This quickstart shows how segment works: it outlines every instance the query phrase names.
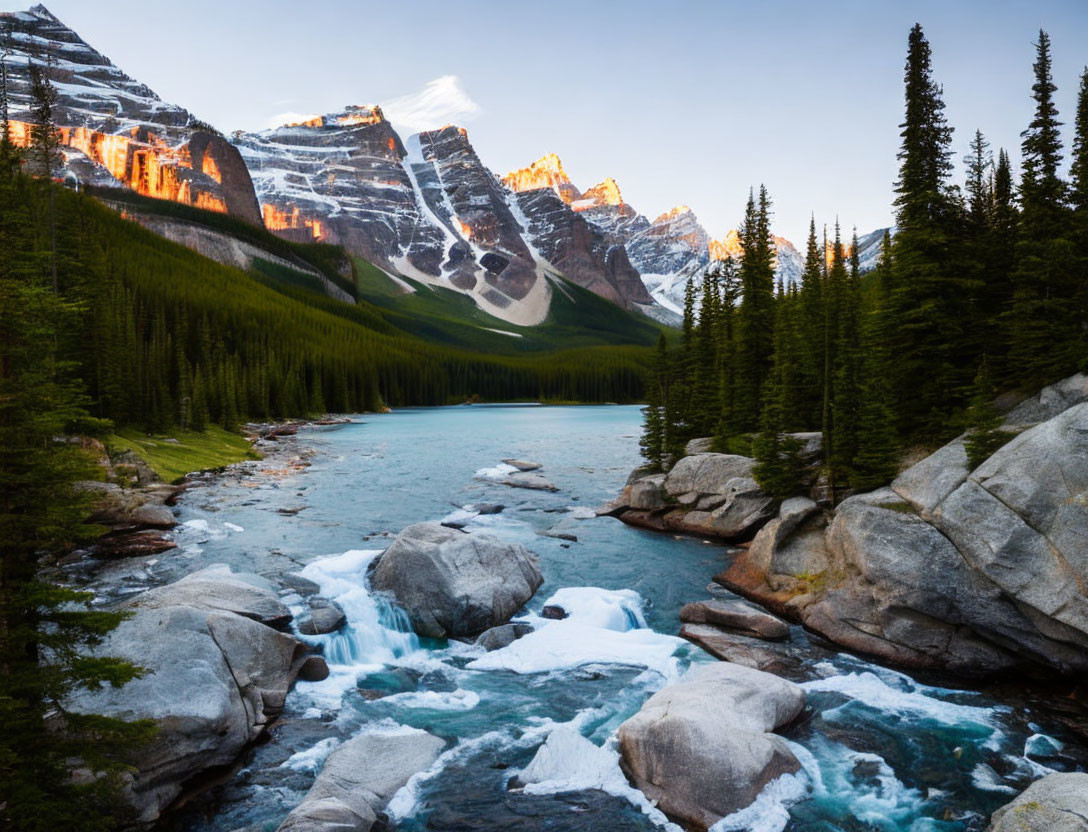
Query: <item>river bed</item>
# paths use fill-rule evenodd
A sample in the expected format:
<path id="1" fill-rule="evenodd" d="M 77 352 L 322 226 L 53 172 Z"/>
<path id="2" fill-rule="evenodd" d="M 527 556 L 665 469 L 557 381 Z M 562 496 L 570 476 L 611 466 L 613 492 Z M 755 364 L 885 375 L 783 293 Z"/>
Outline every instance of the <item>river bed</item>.
<path id="1" fill-rule="evenodd" d="M 306 428 L 265 459 L 199 479 L 179 500 L 178 549 L 141 564 L 110 567 L 99 575 L 103 593 L 118 596 L 175 579 L 216 562 L 271 576 L 300 572 L 345 609 L 350 625 L 341 633 L 307 639 L 321 645 L 333 673 L 324 682 L 296 684 L 281 719 L 235 771 L 172 814 L 165 825 L 180 832 L 271 831 L 301 799 L 329 751 L 355 733 L 396 724 L 426 729 L 448 741 L 443 757 L 393 797 L 389 826 L 403 830 L 677 830 L 625 782 L 614 747 L 614 731 L 649 695 L 709 655 L 676 637 L 680 605 L 708 597 L 707 582 L 730 562 L 728 548 L 636 529 L 591 511 L 617 494 L 638 459 L 639 408 L 476 406 L 407 410 L 356 417 L 351 424 Z M 992 811 L 1049 771 L 1088 769 L 1082 743 L 1043 702 L 925 683 L 835 650 L 793 627 L 790 641 L 806 658 L 797 675 L 808 693 L 807 714 L 785 732 L 804 769 L 772 783 L 753 806 L 715 827 L 724 830 L 982 830 Z M 492 654 L 458 642 L 419 640 L 397 612 L 367 590 L 366 567 L 404 525 L 451 517 L 468 518 L 467 528 L 521 543 L 538 555 L 545 582 L 521 616 L 540 628 L 531 636 Z M 555 767 L 554 779 L 520 789 L 515 777 L 560 724 L 577 730 L 602 749 L 592 760 L 574 756 Z M 505 457 L 537 460 L 558 492 L 512 489 L 499 483 Z M 553 600 L 573 613 L 564 622 L 541 619 L 538 613 Z M 502 503 L 502 512 L 472 517 L 463 507 L 481 503 Z M 284 600 L 301 612 L 303 599 L 288 594 Z"/>

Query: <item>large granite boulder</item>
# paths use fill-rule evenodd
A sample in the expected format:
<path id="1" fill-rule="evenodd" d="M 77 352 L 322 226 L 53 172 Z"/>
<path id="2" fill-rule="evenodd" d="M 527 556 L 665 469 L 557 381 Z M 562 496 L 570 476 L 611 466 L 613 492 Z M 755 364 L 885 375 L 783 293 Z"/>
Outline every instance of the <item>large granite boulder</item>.
<path id="1" fill-rule="evenodd" d="M 700 666 L 650 698 L 640 711 L 621 725 L 618 732 L 622 768 L 632 783 L 673 820 L 689 828 L 706 830 L 723 817 L 750 805 L 770 780 L 801 769 L 798 761 L 782 738 L 770 733 L 795 719 L 804 708 L 805 696 L 801 687 L 778 677 L 741 665 L 724 662 Z"/>
<path id="2" fill-rule="evenodd" d="M 1082 376 L 1048 388 L 1013 411 L 1006 424 L 1021 431 L 974 470 L 969 469 L 962 439 L 954 440 L 901 474 L 888 488 L 851 497 L 838 506 L 825 532 L 820 514 L 808 500 L 788 500 L 720 580 L 846 647 L 907 667 L 945 669 L 971 675 L 985 675 L 1023 665 L 1067 674 L 1088 672 L 1088 403 Z"/>
<path id="3" fill-rule="evenodd" d="M 108 635 L 96 654 L 122 658 L 144 668 L 147 674 L 121 687 L 74 692 L 67 705 L 76 712 L 99 714 L 129 720 L 150 719 L 159 730 L 151 743 L 137 750 L 127 796 L 141 822 L 152 823 L 194 776 L 212 768 L 232 764 L 247 745 L 254 741 L 282 711 L 287 693 L 307 657 L 307 645 L 260 622 L 280 603 L 272 591 L 258 588 L 223 568 L 206 570 L 174 584 L 138 595 L 127 606 L 132 615 Z"/>
<path id="4" fill-rule="evenodd" d="M 279 832 L 326 832 L 331 829 L 346 832 L 369 832 L 389 800 L 415 774 L 430 767 L 442 752 L 444 741 L 420 729 L 399 728 L 394 730 L 361 734 L 346 742 L 331 753 L 306 797 L 287 817 L 279 827 Z"/>
<path id="5" fill-rule="evenodd" d="M 789 627 L 784 621 L 741 600 L 720 599 L 709 600 L 690 603 L 681 608 L 680 617 L 682 622 L 694 624 L 709 624 L 719 628 L 767 640 L 779 640 L 787 638 L 789 634 Z"/>
<path id="6" fill-rule="evenodd" d="M 700 495 L 727 494 L 729 482 L 737 478 L 750 478 L 755 461 L 751 458 L 736 455 L 712 453 L 700 453 L 681 458 L 669 472 L 665 482 L 665 487 L 668 494 L 677 498 L 690 493 L 695 493 Z"/>
<path id="7" fill-rule="evenodd" d="M 989 832 L 1088 832 L 1088 773 L 1055 773 L 1038 780 L 1011 802 L 995 812 L 992 817 Z"/>
<path id="8" fill-rule="evenodd" d="M 429 637 L 474 636 L 491 627 L 506 623 L 532 596 L 543 581 L 535 556 L 519 544 L 507 543 L 490 534 L 469 534 L 434 523 L 421 523 L 406 527 L 381 557 L 371 576 L 371 585 L 375 590 L 388 593 L 405 609 L 416 633 Z"/>

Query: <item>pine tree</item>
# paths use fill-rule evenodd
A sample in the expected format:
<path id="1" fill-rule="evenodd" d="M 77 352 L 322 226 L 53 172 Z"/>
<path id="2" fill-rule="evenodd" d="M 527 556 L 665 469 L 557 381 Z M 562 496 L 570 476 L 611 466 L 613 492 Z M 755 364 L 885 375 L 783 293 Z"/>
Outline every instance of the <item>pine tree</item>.
<path id="1" fill-rule="evenodd" d="M 668 435 L 669 431 L 668 416 L 670 358 L 665 334 L 662 332 L 659 337 L 654 359 L 647 382 L 647 404 L 643 410 L 644 418 L 643 434 L 640 440 L 641 454 L 655 470 L 663 470 L 669 451 Z"/>
<path id="2" fill-rule="evenodd" d="M 1071 172 L 1071 199 L 1073 210 L 1073 239 L 1076 247 L 1077 267 L 1081 275 L 1075 307 L 1082 333 L 1088 324 L 1088 276 L 1088 231 L 1088 68 L 1084 68 L 1078 93 Z M 1078 369 L 1088 370 L 1088 362 L 1083 358 Z"/>
<path id="3" fill-rule="evenodd" d="M 832 440 L 828 456 L 832 477 L 840 475 L 848 479 L 858 447 L 858 416 L 861 403 L 859 385 L 861 354 L 860 336 L 861 302 L 857 236 L 855 231 L 852 238 L 849 273 L 845 272 L 841 259 L 843 254 L 838 223 L 836 222 L 834 245 L 838 262 L 832 270 L 838 273 L 831 278 L 838 307 L 834 373 L 832 385 Z"/>
<path id="4" fill-rule="evenodd" d="M 868 491 L 885 485 L 893 479 L 897 471 L 898 449 L 894 416 L 891 406 L 891 358 L 888 352 L 885 311 L 887 302 L 886 277 L 891 271 L 891 257 L 892 245 L 889 232 L 885 231 L 881 257 L 873 277 L 875 298 L 873 308 L 866 316 L 861 340 L 860 387 L 860 405 L 857 417 L 857 448 L 851 465 L 850 486 L 857 491 Z"/>
<path id="5" fill-rule="evenodd" d="M 1013 434 L 1001 429 L 1002 418 L 994 403 L 995 389 L 988 362 L 984 356 L 973 385 L 973 396 L 967 414 L 967 425 L 968 429 L 965 447 L 970 469 L 975 469 L 1012 438 Z"/>
<path id="6" fill-rule="evenodd" d="M 34 122 L 31 132 L 32 157 L 39 175 L 49 184 L 61 162 L 60 140 L 55 121 L 58 93 L 41 66 L 32 62 L 28 66 L 32 102 L 31 113 Z M 51 271 L 53 292 L 58 291 L 55 190 L 48 188 L 51 252 Z"/>
<path id="7" fill-rule="evenodd" d="M 51 290 L 36 241 L 40 238 L 31 207 L 43 195 L 10 169 L 0 168 L 0 339 L 0 725 L 0 827 L 14 832 L 64 829 L 96 831 L 113 828 L 118 813 L 126 747 L 148 736 L 148 726 L 68 711 L 66 697 L 76 689 L 123 684 L 139 673 L 130 663 L 88 654 L 121 619 L 119 614 L 88 610 L 90 594 L 49 583 L 41 578 L 41 569 L 72 544 L 92 536 L 95 530 L 84 524 L 88 497 L 74 486 L 94 468 L 78 445 L 65 437 L 103 431 L 107 425 L 89 416 L 75 372 L 78 367 L 58 350 L 68 331 L 78 329 L 82 311 L 79 302 Z M 85 767 L 92 776 L 72 778 L 73 766 Z"/>
<path id="8" fill-rule="evenodd" d="M 1083 335 L 1080 330 L 1080 317 L 1075 307 L 1081 283 L 1072 239 L 1072 216 L 1067 205 L 1067 185 L 1059 176 L 1062 157 L 1059 120 L 1053 97 L 1056 89 L 1051 76 L 1050 39 L 1046 32 L 1040 31 L 1034 66 L 1035 82 L 1031 89 L 1037 107 L 1032 122 L 1022 134 L 1022 173 L 1020 196 L 1022 210 L 1017 247 L 1017 266 L 1012 275 L 1014 297 L 1011 319 L 1010 354 L 1012 375 L 1023 384 L 1034 384 L 1041 380 L 1054 380 L 1074 369 L 1082 356 Z"/>
<path id="9" fill-rule="evenodd" d="M 806 425 L 816 425 L 820 423 L 824 391 L 825 359 L 824 329 L 825 321 L 823 278 L 821 263 L 823 259 L 818 247 L 814 217 L 810 219 L 810 227 L 806 250 L 805 266 L 800 290 L 802 347 L 802 406 Z"/>
<path id="10" fill-rule="evenodd" d="M 736 358 L 735 396 L 730 433 L 735 435 L 757 429 L 760 422 L 761 394 L 770 370 L 774 343 L 774 247 L 770 232 L 770 200 L 766 188 L 761 186 L 758 202 L 751 192 L 740 234 L 743 256 L 741 267 L 742 295 L 737 324 L 738 348 Z"/>
<path id="11" fill-rule="evenodd" d="M 934 437 L 943 435 L 969 381 L 962 367 L 971 365 L 977 334 L 971 300 L 977 289 L 977 280 L 962 270 L 962 256 L 957 247 L 959 206 L 949 191 L 952 128 L 946 122 L 941 88 L 933 79 L 930 47 L 919 24 L 910 33 L 905 74 L 905 119 L 901 127 L 900 169 L 896 189 L 897 230 L 888 312 L 894 319 L 894 352 L 897 356 L 894 407 L 903 430 Z"/>

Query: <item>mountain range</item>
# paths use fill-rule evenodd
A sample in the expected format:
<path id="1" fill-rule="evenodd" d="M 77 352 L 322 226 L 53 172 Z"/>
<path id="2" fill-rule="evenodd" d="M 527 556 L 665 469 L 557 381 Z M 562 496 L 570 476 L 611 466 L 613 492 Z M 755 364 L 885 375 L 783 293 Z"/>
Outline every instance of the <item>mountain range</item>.
<path id="1" fill-rule="evenodd" d="M 47 66 L 59 95 L 55 120 L 60 128 L 67 177 L 80 184 L 131 188 L 139 193 L 235 216 L 292 241 L 337 243 L 351 255 L 378 267 L 406 293 L 421 284 L 455 290 L 495 317 L 524 327 L 544 322 L 565 279 L 623 307 L 674 323 L 688 282 L 699 284 L 709 262 L 740 252 L 736 231 L 713 240 L 690 209 L 681 205 L 651 220 L 624 201 L 618 183 L 610 177 L 583 191 L 570 181 L 557 155 L 548 154 L 524 168 L 498 177 L 479 158 L 464 128 L 451 125 L 401 138 L 377 105 L 356 106 L 261 132 L 236 132 L 229 138 L 131 78 L 40 5 L 26 11 L 1 14 L 12 135 L 17 144 L 29 142 L 31 98 L 28 67 L 31 61 Z M 800 281 L 804 257 L 788 240 L 776 237 L 778 277 L 787 284 Z M 874 263 L 882 228 L 858 241 L 866 267 Z"/>

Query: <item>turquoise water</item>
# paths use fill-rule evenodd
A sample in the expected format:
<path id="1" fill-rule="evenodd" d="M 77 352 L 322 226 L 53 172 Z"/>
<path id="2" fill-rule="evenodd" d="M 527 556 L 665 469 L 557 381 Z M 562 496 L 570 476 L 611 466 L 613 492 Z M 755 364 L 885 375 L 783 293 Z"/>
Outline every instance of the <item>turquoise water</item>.
<path id="1" fill-rule="evenodd" d="M 215 562 L 271 575 L 296 571 L 318 582 L 348 613 L 350 627 L 339 635 L 317 638 L 334 672 L 325 683 L 298 684 L 268 742 L 254 749 L 238 772 L 176 813 L 169 825 L 183 830 L 272 830 L 308 789 L 325 755 L 343 739 L 375 725 L 402 724 L 426 729 L 446 739 L 449 747 L 436 767 L 416 779 L 390 803 L 391 827 L 407 830 L 547 829 L 675 829 L 626 784 L 615 762 L 613 731 L 654 691 L 707 655 L 676 638 L 679 606 L 707 596 L 706 584 L 729 560 L 728 549 L 699 541 L 640 531 L 587 511 L 613 497 L 638 462 L 639 409 L 632 407 L 472 407 L 408 410 L 359 418 L 356 424 L 303 430 L 291 449 L 308 466 L 284 464 L 277 456 L 204 480 L 181 499 L 177 553 L 147 566 L 154 581 L 165 581 Z M 926 686 L 906 676 L 812 644 L 798 627 L 791 638 L 810 656 L 801 675 L 809 695 L 809 711 L 787 734 L 804 766 L 803 773 L 775 782 L 745 814 L 722 821 L 721 830 L 983 829 L 991 811 L 1047 771 L 1084 767 L 1085 759 L 1056 719 L 1021 702 L 999 702 L 981 693 Z M 414 522 L 439 519 L 479 502 L 502 503 L 502 513 L 473 518 L 468 527 L 522 543 L 538 554 L 545 582 L 525 611 L 539 632 L 491 655 L 459 643 L 421 642 L 404 627 L 403 618 L 367 590 L 366 567 L 397 531 Z M 577 730 L 601 748 L 594 760 L 573 757 L 552 779 L 523 790 L 510 783 L 558 724 Z M 560 490 L 555 493 L 511 489 L 486 478 L 504 456 L 536 460 Z M 574 614 L 565 622 L 544 622 L 535 615 L 553 596 Z M 539 534 L 546 531 L 574 534 L 576 543 Z"/>

